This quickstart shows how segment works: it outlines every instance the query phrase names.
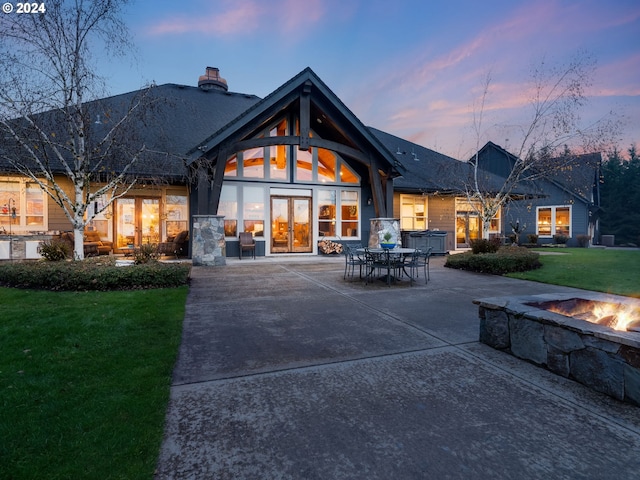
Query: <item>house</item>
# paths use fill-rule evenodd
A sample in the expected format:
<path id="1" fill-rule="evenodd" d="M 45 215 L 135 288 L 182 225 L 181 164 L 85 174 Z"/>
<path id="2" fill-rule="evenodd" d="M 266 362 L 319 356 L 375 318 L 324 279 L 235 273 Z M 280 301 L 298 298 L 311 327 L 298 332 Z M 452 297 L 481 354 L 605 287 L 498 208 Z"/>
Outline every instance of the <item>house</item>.
<path id="1" fill-rule="evenodd" d="M 561 166 L 557 171 L 527 183 L 530 194 L 525 198 L 515 199 L 507 203 L 503 211 L 502 229 L 507 235 L 511 233 L 511 224 L 519 223 L 521 227 L 526 225 L 522 235 L 536 235 L 540 244 L 561 243 L 566 239 L 569 246 L 586 246 L 599 239 L 600 185 L 600 170 L 602 159 L 600 153 L 577 155 L 568 154 L 551 160 L 552 163 Z M 482 169 L 505 179 L 516 160 L 515 156 L 493 142 L 489 142 L 478 151 L 478 162 Z M 528 240 L 520 239 L 521 243 Z"/>
<path id="2" fill-rule="evenodd" d="M 153 109 L 139 121 L 133 137 L 146 146 L 146 154 L 131 172 L 140 178 L 135 188 L 96 216 L 88 228 L 113 245 L 114 252 L 126 252 L 130 245 L 167 242 L 183 231 L 194 232 L 194 218 L 205 216 L 223 217 L 221 235 L 227 256 L 237 256 L 239 232 L 251 232 L 256 240 L 256 255 L 317 254 L 320 239 L 368 244 L 374 218 L 398 218 L 402 231 L 446 231 L 446 251 L 468 248 L 471 239 L 481 236 L 479 218 L 464 195 L 464 185 L 470 174 L 470 165 L 363 124 L 309 67 L 262 99 L 250 94 L 232 93 L 216 68 L 209 67 L 194 86 L 167 84 L 152 88 Z M 37 257 L 37 245 L 41 240 L 71 228 L 61 209 L 33 183 L 12 169 L 0 153 L 0 258 L 15 258 L 11 245 L 22 242 L 22 258 Z M 560 196 L 547 205 L 528 203 L 522 208 L 555 223 L 549 235 L 561 233 L 558 221 L 564 221 L 562 205 L 572 199 L 570 236 L 589 232 L 588 223 L 577 221 L 583 209 L 573 205 L 588 203 L 575 186 L 563 184 L 559 178 L 549 184 Z M 93 129 L 108 128 L 108 123 L 140 93 L 132 92 L 100 100 L 89 106 Z M 516 213 L 524 220 L 524 214 L 510 205 L 508 212 L 499 212 L 491 225 L 491 234 L 508 235 L 507 220 Z M 497 185 L 502 181 L 501 171 L 493 172 L 489 161 L 485 176 Z M 14 244 L 9 244 L 2 231 L 12 234 Z M 481 152 L 483 158 L 491 158 L 488 147 Z M 523 198 L 532 189 L 523 186 Z M 10 148 L 5 140 L 0 149 Z"/>

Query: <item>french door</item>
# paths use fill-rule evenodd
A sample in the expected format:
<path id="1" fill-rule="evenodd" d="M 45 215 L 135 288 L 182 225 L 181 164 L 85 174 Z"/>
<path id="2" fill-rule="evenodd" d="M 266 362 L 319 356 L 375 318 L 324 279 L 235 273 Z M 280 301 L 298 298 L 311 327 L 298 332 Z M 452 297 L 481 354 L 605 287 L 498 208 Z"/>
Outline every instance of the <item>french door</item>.
<path id="1" fill-rule="evenodd" d="M 456 248 L 470 248 L 471 241 L 481 238 L 481 222 L 477 213 L 464 211 L 458 211 L 456 215 Z"/>
<path id="2" fill-rule="evenodd" d="M 116 248 L 124 248 L 131 245 L 139 246 L 144 243 L 158 243 L 160 240 L 160 199 L 148 197 L 129 197 L 117 199 L 116 210 Z"/>
<path id="3" fill-rule="evenodd" d="M 299 253 L 312 251 L 311 210 L 311 197 L 271 196 L 271 253 Z"/>

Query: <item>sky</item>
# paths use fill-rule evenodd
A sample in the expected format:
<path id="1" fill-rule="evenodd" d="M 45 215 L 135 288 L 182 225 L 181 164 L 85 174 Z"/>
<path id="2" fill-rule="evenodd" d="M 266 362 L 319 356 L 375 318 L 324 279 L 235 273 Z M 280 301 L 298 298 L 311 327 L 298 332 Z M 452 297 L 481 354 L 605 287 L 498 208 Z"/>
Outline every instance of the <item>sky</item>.
<path id="1" fill-rule="evenodd" d="M 266 96 L 309 66 L 365 125 L 371 126 L 459 159 L 469 159 L 478 145 L 490 140 L 510 150 L 522 140 L 516 127 L 529 125 L 532 113 L 528 95 L 533 69 L 542 65 L 565 66 L 574 59 L 591 59 L 596 65 L 586 92 L 589 101 L 580 116 L 585 125 L 610 117 L 621 122 L 617 145 L 624 153 L 633 142 L 640 146 L 640 0 L 631 0 L 367 0 L 138 0 L 125 10 L 125 19 L 137 48 L 135 60 L 109 64 L 105 75 L 112 95 L 134 90 L 149 82 L 195 85 L 207 66 L 220 68 L 220 75 L 227 80 L 230 91 Z M 478 135 L 473 127 L 473 118 L 483 112 L 482 129 Z M 491 78 L 483 109 L 480 103 L 488 74 Z"/>

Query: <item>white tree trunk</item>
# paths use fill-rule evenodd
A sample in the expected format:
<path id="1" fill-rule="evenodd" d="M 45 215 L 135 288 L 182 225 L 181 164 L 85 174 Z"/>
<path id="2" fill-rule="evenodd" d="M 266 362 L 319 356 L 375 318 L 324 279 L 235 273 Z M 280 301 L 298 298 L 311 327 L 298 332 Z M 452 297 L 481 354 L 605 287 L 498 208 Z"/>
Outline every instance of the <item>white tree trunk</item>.
<path id="1" fill-rule="evenodd" d="M 84 227 L 74 227 L 74 250 L 73 255 L 76 260 L 84 260 Z"/>
<path id="2" fill-rule="evenodd" d="M 482 238 L 486 240 L 489 240 L 490 227 L 491 223 L 491 219 L 486 220 L 488 219 L 483 218 L 482 221 Z"/>

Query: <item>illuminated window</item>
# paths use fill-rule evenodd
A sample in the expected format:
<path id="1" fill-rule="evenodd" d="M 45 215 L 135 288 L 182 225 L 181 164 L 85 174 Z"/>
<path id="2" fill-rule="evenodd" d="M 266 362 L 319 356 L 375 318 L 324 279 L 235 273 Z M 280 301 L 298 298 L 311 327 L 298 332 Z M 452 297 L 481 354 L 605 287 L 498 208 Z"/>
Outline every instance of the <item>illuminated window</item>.
<path id="1" fill-rule="evenodd" d="M 242 152 L 243 162 L 243 176 L 246 178 L 264 178 L 264 148 L 257 148 L 246 150 Z"/>
<path id="2" fill-rule="evenodd" d="M 175 195 L 167 194 L 164 209 L 166 220 L 166 234 L 169 238 L 174 237 L 184 230 L 188 230 L 188 199 L 186 195 Z"/>
<path id="3" fill-rule="evenodd" d="M 331 151 L 322 148 L 318 148 L 318 181 L 325 183 L 335 183 L 336 179 L 336 169 L 337 159 L 335 154 Z"/>
<path id="4" fill-rule="evenodd" d="M 537 207 L 537 234 L 541 237 L 551 237 L 555 235 L 562 235 L 567 237 L 571 237 L 571 206 L 554 206 L 550 207 Z"/>
<path id="5" fill-rule="evenodd" d="M 357 237 L 358 235 L 359 206 L 358 193 L 357 191 L 351 191 L 343 190 L 341 193 L 341 235 L 344 237 Z"/>
<path id="6" fill-rule="evenodd" d="M 237 170 L 238 168 L 237 157 L 238 156 L 234 155 L 232 157 L 227 160 L 225 167 L 225 177 L 236 177 L 238 174 Z"/>
<path id="7" fill-rule="evenodd" d="M 313 180 L 313 149 L 307 151 L 295 149 L 296 155 L 296 180 L 308 182 Z"/>
<path id="8" fill-rule="evenodd" d="M 224 224 L 225 236 L 237 236 L 238 201 L 237 200 L 237 187 L 235 186 L 223 185 L 221 192 L 218 210 L 218 215 L 224 215 Z"/>
<path id="9" fill-rule="evenodd" d="M 427 200 L 425 196 L 401 195 L 401 205 L 400 209 L 401 219 L 401 230 L 425 230 L 428 228 L 427 221 L 427 206 L 426 204 Z"/>
<path id="10" fill-rule="evenodd" d="M 347 166 L 342 160 L 340 167 L 340 182 L 344 183 L 357 184 L 359 183 L 359 179 L 357 175 L 353 172 L 349 166 Z"/>
<path id="11" fill-rule="evenodd" d="M 7 231 L 11 230 L 16 231 L 41 231 L 46 229 L 47 220 L 46 216 L 47 208 L 47 196 L 37 183 L 30 182 L 23 178 L 10 178 L 0 181 L 0 227 Z"/>
<path id="12" fill-rule="evenodd" d="M 329 236 L 334 237 L 336 234 L 336 190 L 318 190 L 318 201 L 319 231 L 321 236 Z"/>
<path id="13" fill-rule="evenodd" d="M 255 236 L 264 236 L 264 220 L 265 216 L 264 197 L 264 189 L 261 187 L 243 187 L 243 227 L 245 232 L 251 232 Z"/>

